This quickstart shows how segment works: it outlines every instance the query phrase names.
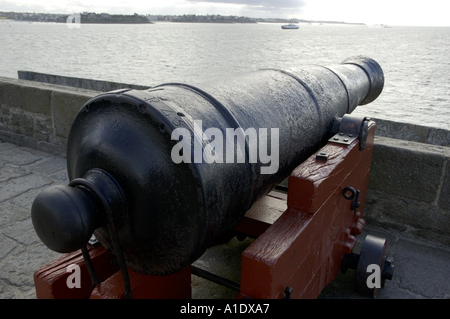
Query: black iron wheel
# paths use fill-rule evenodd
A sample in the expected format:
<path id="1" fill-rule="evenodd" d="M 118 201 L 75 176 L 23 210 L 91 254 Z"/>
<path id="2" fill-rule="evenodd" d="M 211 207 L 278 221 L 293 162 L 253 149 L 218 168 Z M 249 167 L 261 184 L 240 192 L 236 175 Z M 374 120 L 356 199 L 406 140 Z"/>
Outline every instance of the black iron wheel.
<path id="1" fill-rule="evenodd" d="M 378 289 L 383 288 L 386 279 L 391 280 L 394 272 L 393 259 L 386 256 L 387 243 L 386 239 L 370 235 L 367 235 L 362 247 L 356 271 L 356 289 L 361 295 L 372 298 L 376 296 Z"/>

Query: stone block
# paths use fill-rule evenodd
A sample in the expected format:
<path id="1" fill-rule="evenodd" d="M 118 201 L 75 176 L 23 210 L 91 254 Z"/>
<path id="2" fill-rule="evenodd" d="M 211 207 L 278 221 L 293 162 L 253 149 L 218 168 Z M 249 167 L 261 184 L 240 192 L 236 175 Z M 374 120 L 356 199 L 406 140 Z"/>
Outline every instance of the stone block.
<path id="1" fill-rule="evenodd" d="M 388 194 L 397 195 L 401 196 L 402 198 L 416 200 L 428 203 L 435 201 L 438 195 L 443 169 L 449 156 L 442 150 L 446 148 L 437 149 L 424 144 L 397 140 L 381 137 L 377 137 L 375 142 L 371 170 L 371 176 L 369 188 L 376 190 L 380 190 Z"/>
<path id="2" fill-rule="evenodd" d="M 426 142 L 430 144 L 445 146 L 450 146 L 450 130 L 438 129 L 431 129 L 428 135 L 427 140 Z"/>
<path id="3" fill-rule="evenodd" d="M 431 229 L 432 221 L 431 215 L 437 211 L 437 208 L 423 202 L 416 200 L 404 198 L 400 195 L 388 194 L 381 191 L 371 190 L 368 193 L 366 205 L 365 216 L 368 221 L 375 221 L 379 223 L 397 224 L 397 228 L 401 228 L 401 225 L 409 225 L 415 227 Z"/>
<path id="4" fill-rule="evenodd" d="M 2 130 L 9 129 L 10 117 L 11 112 L 10 112 L 9 108 L 3 105 L 0 105 L 0 130 Z"/>
<path id="5" fill-rule="evenodd" d="M 32 116 L 29 115 L 22 112 L 17 112 L 19 113 L 13 112 L 15 113 L 11 113 L 11 117 L 9 123 L 9 127 L 11 131 L 11 132 L 16 133 L 23 134 L 27 136 L 32 136 L 33 134 L 33 120 Z"/>
<path id="6" fill-rule="evenodd" d="M 72 121 L 78 111 L 87 100 L 99 94 L 99 92 L 95 91 L 77 88 L 67 87 L 52 84 L 6 78 L 0 77 L 0 129 L 25 136 L 32 137 L 45 142 L 64 144 L 69 132 Z"/>
<path id="7" fill-rule="evenodd" d="M 0 92 L 0 103 L 10 108 L 17 108 L 24 111 L 34 113 L 42 114 L 47 116 L 51 116 L 51 109 L 50 105 L 51 97 L 51 89 L 44 86 L 26 83 L 29 81 L 21 81 L 20 83 L 12 81 L 5 82 L 1 81 L 0 84 L 1 89 Z"/>
<path id="8" fill-rule="evenodd" d="M 442 146 L 450 146 L 450 130 L 441 129 L 408 123 L 397 122 L 383 119 L 374 119 L 377 124 L 377 130 L 376 135 L 386 137 L 398 139 Z"/>
<path id="9" fill-rule="evenodd" d="M 51 104 L 53 115 L 53 120 L 55 131 L 55 135 L 61 137 L 67 138 L 73 120 L 80 109 L 88 100 L 98 94 L 98 92 L 86 93 L 79 92 L 79 93 L 67 91 L 54 91 L 52 95 L 52 99 Z"/>
<path id="10" fill-rule="evenodd" d="M 142 90 L 150 88 L 150 86 L 146 86 L 133 84 L 129 84 L 114 82 L 89 79 L 73 77 L 69 77 L 58 75 L 40 73 L 29 71 L 22 71 L 18 70 L 18 78 L 21 79 L 40 82 L 72 87 L 81 88 L 91 90 L 105 92 L 125 88 L 137 89 Z"/>
<path id="11" fill-rule="evenodd" d="M 53 123 L 52 118 L 46 118 L 39 116 L 35 116 L 34 118 L 33 125 L 34 137 L 40 140 L 47 141 L 49 141 L 49 137 L 54 131 Z"/>
<path id="12" fill-rule="evenodd" d="M 0 115 L 9 116 L 10 114 L 10 109 L 7 107 L 3 105 L 1 105 L 0 108 Z"/>
<path id="13" fill-rule="evenodd" d="M 407 232 L 413 236 L 450 245 L 450 230 L 448 226 L 450 222 L 450 148 L 446 147 L 405 141 L 377 136 L 375 143 L 370 176 L 369 189 L 366 202 L 365 217 L 368 222 L 395 228 L 403 232 Z"/>
<path id="14" fill-rule="evenodd" d="M 442 186 L 439 198 L 438 204 L 440 208 L 446 211 L 450 214 L 450 160 L 448 160 L 446 164 L 446 168 L 445 173 L 442 178 L 443 179 L 442 184 Z"/>

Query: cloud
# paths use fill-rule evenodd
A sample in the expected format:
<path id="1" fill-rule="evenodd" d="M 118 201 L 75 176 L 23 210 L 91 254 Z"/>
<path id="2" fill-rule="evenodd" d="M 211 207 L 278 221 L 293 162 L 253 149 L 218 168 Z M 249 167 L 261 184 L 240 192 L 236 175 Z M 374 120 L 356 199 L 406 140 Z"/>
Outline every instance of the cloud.
<path id="1" fill-rule="evenodd" d="M 305 0 L 185 0 L 191 2 L 214 3 L 228 4 L 241 5 L 247 6 L 264 9 L 280 10 L 293 9 L 298 9 L 305 5 Z"/>
<path id="2" fill-rule="evenodd" d="M 0 0 L 0 11 L 32 12 L 53 13 L 68 13 L 88 11 L 89 12 L 107 12 L 113 14 L 132 14 L 135 12 L 142 14 L 211 14 L 238 15 L 254 17 L 278 17 L 297 16 L 306 4 L 307 0 L 163 0 L 148 0 L 144 2 L 140 0 L 98 0 L 94 1 L 90 0 Z"/>
<path id="3" fill-rule="evenodd" d="M 122 0 L 118 1 L 102 0 L 96 0 L 95 2 L 91 0 L 33 0 L 0 0 L 0 11 L 30 12 L 43 13 L 58 13 L 67 14 L 86 11 L 91 12 L 108 12 L 114 14 L 132 14 L 135 12 L 142 13 L 138 10 L 143 6 L 138 0 L 127 0 L 129 1 Z"/>

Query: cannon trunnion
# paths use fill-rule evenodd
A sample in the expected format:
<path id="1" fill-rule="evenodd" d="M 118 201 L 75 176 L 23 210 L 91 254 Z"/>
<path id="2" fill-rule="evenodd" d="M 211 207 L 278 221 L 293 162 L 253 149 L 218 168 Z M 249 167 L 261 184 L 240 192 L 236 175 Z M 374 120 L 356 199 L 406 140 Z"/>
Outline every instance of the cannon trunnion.
<path id="1" fill-rule="evenodd" d="M 344 149 L 357 142 L 357 153 L 368 154 L 369 166 L 375 124 L 363 118 L 357 119 L 348 116 L 358 105 L 370 103 L 381 93 L 384 84 L 383 71 L 373 59 L 355 56 L 333 67 L 312 66 L 285 71 L 263 70 L 237 77 L 194 86 L 174 83 L 157 86 L 147 90 L 119 90 L 99 95 L 86 103 L 75 117 L 68 139 L 67 165 L 70 182 L 68 186 L 51 187 L 37 196 L 32 207 L 32 220 L 37 234 L 50 249 L 68 254 L 81 248 L 95 286 L 101 281 L 94 275 L 86 244 L 93 233 L 102 245 L 118 259 L 126 293 L 131 294 L 129 273 L 172 277 L 182 273 L 218 238 L 230 232 L 239 232 L 251 236 L 272 240 L 265 232 L 255 234 L 256 224 L 249 221 L 246 213 L 253 211 L 281 181 L 290 175 L 289 194 L 285 216 L 303 209 L 296 201 L 309 195 L 308 184 L 295 185 L 297 179 L 291 175 L 311 159 L 326 162 L 334 159 L 322 148 L 332 144 Z M 353 217 L 344 217 L 337 228 L 348 227 L 331 236 L 333 241 L 347 231 L 347 238 L 340 238 L 349 246 L 323 258 L 337 260 L 329 274 L 333 274 L 345 254 L 350 254 L 351 236 L 363 227 L 362 209 L 358 209 L 356 194 L 364 200 L 369 170 L 365 167 L 361 176 L 364 183 L 355 189 L 355 195 L 344 192 L 343 202 L 351 203 L 345 197 L 352 197 Z M 243 272 L 247 263 L 253 265 L 256 250 L 243 253 Z M 280 297 L 279 293 L 260 295 L 251 289 L 241 295 L 253 297 Z M 278 227 L 279 221 L 262 228 L 270 233 Z M 243 285 L 254 285 L 249 272 L 243 279 Z M 320 172 L 308 172 L 326 177 L 328 168 L 322 167 Z M 304 233 L 313 238 L 314 226 L 308 226 L 310 230 Z M 312 294 L 304 295 L 296 293 L 296 297 L 314 296 L 318 288 Z M 311 216 L 320 216 L 311 210 Z M 318 206 L 317 198 L 311 199 Z M 331 220 L 329 227 L 335 229 Z"/>

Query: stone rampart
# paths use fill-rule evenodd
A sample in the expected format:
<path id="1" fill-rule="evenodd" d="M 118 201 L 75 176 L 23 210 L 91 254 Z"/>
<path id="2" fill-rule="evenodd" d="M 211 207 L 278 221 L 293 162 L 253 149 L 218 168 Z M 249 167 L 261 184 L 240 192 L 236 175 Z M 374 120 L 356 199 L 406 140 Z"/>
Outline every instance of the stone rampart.
<path id="1" fill-rule="evenodd" d="M 398 229 L 412 236 L 418 236 L 450 245 L 450 131 L 414 125 L 374 119 L 377 123 L 377 131 L 373 156 L 365 216 L 368 222 Z M 55 153 L 65 156 L 66 139 L 73 119 L 80 108 L 87 100 L 97 95 L 98 91 L 16 79 L 0 78 L 0 139 L 6 141 Z"/>
<path id="2" fill-rule="evenodd" d="M 89 99 L 100 93 L 96 91 L 83 89 L 30 81 L 0 77 L 0 137 L 4 140 L 29 147 L 40 148 L 47 151 L 65 153 L 66 140 L 73 119 L 83 104 Z"/>
<path id="3" fill-rule="evenodd" d="M 450 245 L 450 147 L 428 144 L 385 137 L 376 136 L 375 141 L 366 205 L 365 218 L 368 222 L 395 228 L 410 234 Z"/>
<path id="4" fill-rule="evenodd" d="M 105 92 L 126 88 L 137 89 L 141 90 L 144 89 L 149 88 L 149 86 L 145 86 L 132 84 L 127 84 L 116 82 L 95 80 L 91 79 L 87 79 L 74 77 L 70 77 L 41 73 L 29 71 L 18 71 L 18 78 L 20 79 L 38 82 L 61 85 L 64 86 L 79 88 L 98 91 Z"/>

